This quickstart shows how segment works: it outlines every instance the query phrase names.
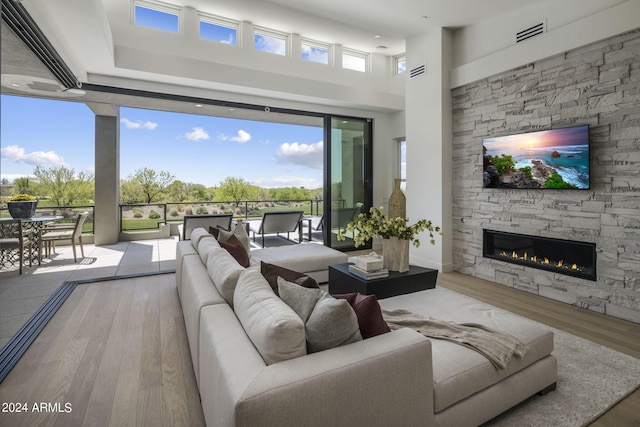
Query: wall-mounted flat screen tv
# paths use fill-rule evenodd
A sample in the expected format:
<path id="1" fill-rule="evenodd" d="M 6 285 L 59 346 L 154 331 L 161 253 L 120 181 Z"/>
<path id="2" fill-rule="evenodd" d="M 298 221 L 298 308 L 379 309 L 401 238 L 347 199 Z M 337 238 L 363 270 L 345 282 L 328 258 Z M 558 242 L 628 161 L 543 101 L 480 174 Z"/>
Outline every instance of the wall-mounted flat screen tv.
<path id="1" fill-rule="evenodd" d="M 570 127 L 487 138 L 483 139 L 483 188 L 538 189 L 588 189 L 590 185 L 589 146 L 589 125 L 582 125 Z"/>

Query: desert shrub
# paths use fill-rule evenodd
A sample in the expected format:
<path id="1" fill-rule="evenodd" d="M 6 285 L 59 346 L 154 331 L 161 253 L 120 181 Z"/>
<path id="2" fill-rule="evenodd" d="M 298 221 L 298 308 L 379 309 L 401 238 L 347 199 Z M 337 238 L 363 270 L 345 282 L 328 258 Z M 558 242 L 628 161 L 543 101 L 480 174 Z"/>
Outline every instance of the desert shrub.
<path id="1" fill-rule="evenodd" d="M 157 219 L 161 218 L 161 215 L 157 212 L 155 210 L 151 210 L 149 214 L 149 219 Z"/>
<path id="2" fill-rule="evenodd" d="M 201 206 L 197 208 L 196 213 L 197 215 L 201 215 L 208 214 L 208 211 L 206 207 L 202 206 Z"/>
<path id="3" fill-rule="evenodd" d="M 179 214 L 178 210 L 174 209 L 172 209 L 169 214 L 172 217 L 178 217 L 179 215 Z"/>
<path id="4" fill-rule="evenodd" d="M 133 217 L 136 218 L 142 218 L 143 216 L 144 215 L 140 212 L 134 212 Z"/>

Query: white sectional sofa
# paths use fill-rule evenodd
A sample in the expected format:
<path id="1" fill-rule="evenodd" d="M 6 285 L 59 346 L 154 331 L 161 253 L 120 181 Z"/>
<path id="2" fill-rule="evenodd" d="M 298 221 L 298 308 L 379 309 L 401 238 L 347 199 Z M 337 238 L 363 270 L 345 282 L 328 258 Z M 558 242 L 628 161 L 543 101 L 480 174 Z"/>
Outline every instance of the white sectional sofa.
<path id="1" fill-rule="evenodd" d="M 335 348 L 304 355 L 304 324 L 300 338 L 300 328 L 293 320 L 297 315 L 275 319 L 284 304 L 273 292 L 259 270 L 259 256 L 301 272 L 318 273 L 319 260 L 309 260 L 304 248 L 315 244 L 294 245 L 297 251 L 283 251 L 280 260 L 275 247 L 251 252 L 251 267 L 244 269 L 202 229 L 194 231 L 191 241 L 178 242 L 176 278 L 195 372 L 206 422 L 210 426 L 390 426 L 477 426 L 534 394 L 555 388 L 557 365 L 553 354 L 553 334 L 548 328 L 450 291 L 438 288 L 380 300 L 383 309 L 403 308 L 424 316 L 461 323 L 468 322 L 479 323 L 515 336 L 529 347 L 525 357 L 512 360 L 505 371 L 498 371 L 485 357 L 470 349 L 447 341 L 428 339 L 412 329 L 401 329 Z M 326 249 L 309 249 L 310 257 L 325 256 L 325 263 L 346 262 L 346 256 Z M 271 356 L 282 357 L 284 350 L 286 360 L 274 360 Z"/>

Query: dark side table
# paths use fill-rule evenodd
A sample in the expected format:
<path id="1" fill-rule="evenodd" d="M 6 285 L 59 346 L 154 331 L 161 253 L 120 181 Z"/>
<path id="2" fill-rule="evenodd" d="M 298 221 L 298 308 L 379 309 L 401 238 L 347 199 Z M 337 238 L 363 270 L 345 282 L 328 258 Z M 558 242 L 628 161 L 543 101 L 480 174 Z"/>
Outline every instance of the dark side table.
<path id="1" fill-rule="evenodd" d="M 377 279 L 366 280 L 349 272 L 348 267 L 350 263 L 337 264 L 330 265 L 328 270 L 329 280 L 329 293 L 334 294 L 359 293 L 367 295 L 374 294 L 379 299 L 435 288 L 438 270 L 433 269 L 411 266 L 408 272 L 390 272 L 388 277 Z"/>

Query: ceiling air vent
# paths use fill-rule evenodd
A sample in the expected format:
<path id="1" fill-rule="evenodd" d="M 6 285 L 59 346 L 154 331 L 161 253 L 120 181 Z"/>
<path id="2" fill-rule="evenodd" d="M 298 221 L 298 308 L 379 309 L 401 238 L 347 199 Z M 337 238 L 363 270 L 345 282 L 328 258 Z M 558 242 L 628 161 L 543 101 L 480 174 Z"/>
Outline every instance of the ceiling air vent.
<path id="1" fill-rule="evenodd" d="M 424 64 L 410 70 L 409 74 L 409 78 L 412 79 L 420 76 L 426 73 L 426 65 Z"/>
<path id="2" fill-rule="evenodd" d="M 545 22 L 541 22 L 537 24 L 526 29 L 520 31 L 516 33 L 516 44 L 530 38 L 537 36 L 544 33 L 546 31 L 546 27 Z"/>

